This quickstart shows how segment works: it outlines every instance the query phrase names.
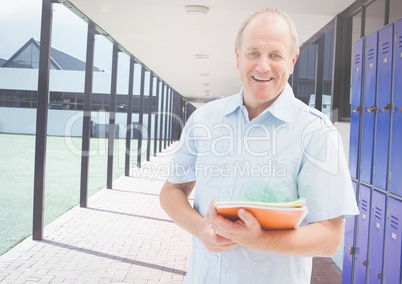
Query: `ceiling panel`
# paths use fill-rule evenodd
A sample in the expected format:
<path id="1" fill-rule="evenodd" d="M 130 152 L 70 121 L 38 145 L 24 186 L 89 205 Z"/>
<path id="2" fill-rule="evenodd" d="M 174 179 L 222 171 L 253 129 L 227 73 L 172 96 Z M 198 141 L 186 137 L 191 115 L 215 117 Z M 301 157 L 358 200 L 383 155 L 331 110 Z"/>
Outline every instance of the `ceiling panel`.
<path id="1" fill-rule="evenodd" d="M 92 20 L 138 59 L 144 63 L 183 96 L 190 100 L 207 101 L 214 98 L 228 95 L 238 92 L 240 88 L 237 70 L 235 65 L 234 42 L 238 29 L 244 19 L 252 12 L 267 7 L 267 1 L 254 0 L 242 1 L 222 0 L 218 1 L 206 0 L 195 1 L 165 0 L 67 0 L 76 8 Z M 311 0 L 298 1 L 290 0 L 271 0 L 269 4 L 285 11 L 292 17 L 298 29 L 301 44 L 307 40 L 353 2 L 352 0 L 341 0 L 333 1 Z M 205 15 L 190 15 L 185 12 L 184 6 L 190 4 L 204 5 L 210 8 L 209 12 Z M 194 54 L 209 54 L 209 59 L 196 59 Z M 209 73 L 209 77 L 202 77 L 199 73 Z"/>

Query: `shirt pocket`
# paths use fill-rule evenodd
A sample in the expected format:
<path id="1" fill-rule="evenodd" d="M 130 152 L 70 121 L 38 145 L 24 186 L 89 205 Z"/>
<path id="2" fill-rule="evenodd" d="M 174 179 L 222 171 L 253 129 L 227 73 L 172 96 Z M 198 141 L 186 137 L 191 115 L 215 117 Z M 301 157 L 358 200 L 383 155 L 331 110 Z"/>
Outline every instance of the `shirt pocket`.
<path id="1" fill-rule="evenodd" d="M 269 171 L 261 170 L 261 176 L 250 179 L 244 184 L 245 186 L 244 191 L 245 199 L 250 201 L 271 202 L 281 202 L 290 201 L 296 199 L 298 196 L 297 192 L 296 177 L 294 173 L 294 167 L 292 164 L 286 165 L 275 163 L 275 165 L 270 167 Z"/>

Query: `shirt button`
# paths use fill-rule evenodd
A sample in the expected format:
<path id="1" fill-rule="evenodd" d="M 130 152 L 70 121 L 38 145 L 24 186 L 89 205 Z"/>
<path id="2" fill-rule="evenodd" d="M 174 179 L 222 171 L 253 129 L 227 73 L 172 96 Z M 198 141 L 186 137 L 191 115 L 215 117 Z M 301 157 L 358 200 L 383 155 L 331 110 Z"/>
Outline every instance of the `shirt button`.
<path id="1" fill-rule="evenodd" d="M 214 257 L 215 261 L 218 261 L 219 259 L 219 255 L 215 254 Z"/>
<path id="2" fill-rule="evenodd" d="M 228 197 L 230 193 L 227 191 L 224 192 L 224 197 Z"/>

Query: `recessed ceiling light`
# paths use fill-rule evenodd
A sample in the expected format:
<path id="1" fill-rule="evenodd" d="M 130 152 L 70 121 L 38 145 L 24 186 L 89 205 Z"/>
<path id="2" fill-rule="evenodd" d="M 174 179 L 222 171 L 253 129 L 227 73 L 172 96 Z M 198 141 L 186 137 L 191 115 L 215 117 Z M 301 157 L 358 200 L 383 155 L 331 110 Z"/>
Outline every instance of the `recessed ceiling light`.
<path id="1" fill-rule="evenodd" d="M 209 73 L 200 73 L 200 76 L 204 77 L 208 77 L 209 75 Z"/>
<path id="2" fill-rule="evenodd" d="M 195 58 L 198 59 L 208 59 L 209 57 L 209 55 L 207 54 L 195 54 Z"/>
<path id="3" fill-rule="evenodd" d="M 196 15 L 203 15 L 209 12 L 209 7 L 200 5 L 188 5 L 184 7 L 186 12 L 189 14 Z"/>
<path id="4" fill-rule="evenodd" d="M 202 86 L 209 86 L 209 83 L 202 83 Z"/>

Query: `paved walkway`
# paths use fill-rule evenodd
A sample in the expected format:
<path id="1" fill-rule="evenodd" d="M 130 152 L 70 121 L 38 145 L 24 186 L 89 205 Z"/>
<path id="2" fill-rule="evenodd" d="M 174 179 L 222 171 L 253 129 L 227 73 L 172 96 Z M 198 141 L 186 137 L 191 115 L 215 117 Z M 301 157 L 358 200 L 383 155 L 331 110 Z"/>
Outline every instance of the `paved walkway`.
<path id="1" fill-rule="evenodd" d="M 111 190 L 103 189 L 88 200 L 89 208 L 75 207 L 46 227 L 43 241 L 34 241 L 28 238 L 0 257 L 0 283 L 140 283 L 182 283 L 188 264 L 190 249 L 190 235 L 176 226 L 159 206 L 159 192 L 164 180 L 163 176 L 167 171 L 168 156 L 153 158 L 140 169 L 133 169 L 131 177 L 121 177 L 115 181 Z M 325 259 L 315 259 L 312 283 L 316 284 L 326 283 L 335 284 L 340 283 L 341 273 L 331 260 Z"/>

